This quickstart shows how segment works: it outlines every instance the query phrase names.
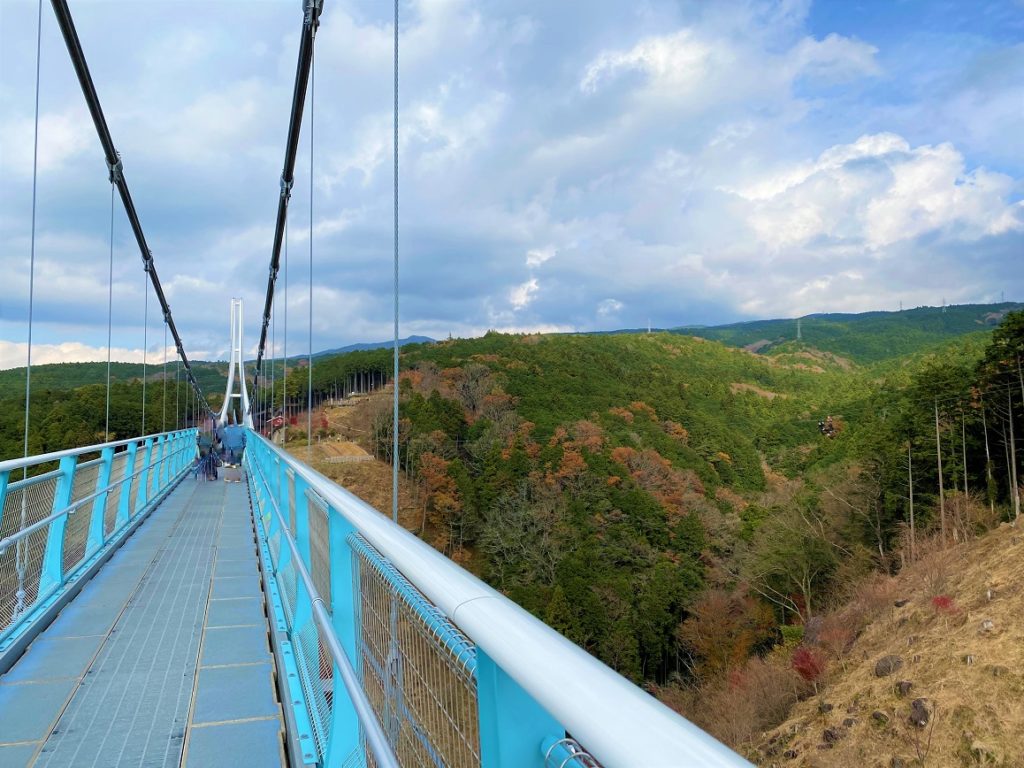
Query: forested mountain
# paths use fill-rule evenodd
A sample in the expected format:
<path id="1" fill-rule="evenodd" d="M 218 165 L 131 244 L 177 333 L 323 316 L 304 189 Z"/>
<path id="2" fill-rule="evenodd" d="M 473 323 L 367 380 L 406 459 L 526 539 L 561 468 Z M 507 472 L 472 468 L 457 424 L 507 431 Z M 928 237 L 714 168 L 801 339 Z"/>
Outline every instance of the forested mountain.
<path id="1" fill-rule="evenodd" d="M 741 750 L 787 715 L 788 707 L 824 682 L 828 658 L 838 660 L 870 616 L 829 620 L 874 574 L 895 574 L 925 550 L 964 541 L 1017 514 L 1024 444 L 1024 313 L 1011 313 L 992 329 L 986 319 L 991 307 L 906 312 L 805 319 L 803 344 L 776 344 L 757 353 L 679 332 L 584 335 L 505 335 L 406 346 L 402 351 L 400 455 L 423 504 L 419 534 L 619 671 L 642 683 Z M 32 452 L 89 442 L 102 435 L 106 389 L 96 384 L 70 391 L 33 389 Z M 387 376 L 391 352 L 382 348 L 316 359 L 313 371 L 314 393 L 324 397 L 351 376 Z M 115 435 L 140 431 L 141 384 L 119 381 L 112 391 Z M 23 402 L 16 393 L 0 402 L 2 456 L 20 455 Z M 147 390 L 147 426 L 180 413 L 187 396 L 151 381 Z M 391 445 L 389 409 L 383 407 L 372 421 L 375 445 Z M 287 391 L 292 404 L 305 402 L 306 373 L 290 367 Z M 742 725 L 724 714 L 741 700 L 747 708 Z M 281 369 L 276 370 L 273 394 L 282 401 Z M 812 342 L 816 320 L 829 332 Z M 878 339 L 913 354 L 894 355 Z"/>
<path id="2" fill-rule="evenodd" d="M 105 384 L 107 372 L 107 362 L 82 362 L 32 365 L 31 382 L 34 391 L 65 391 L 93 384 Z M 207 393 L 222 392 L 226 384 L 228 369 L 227 362 L 190 361 L 201 388 Z M 25 367 L 0 370 L 0 398 L 23 395 L 25 387 Z M 111 381 L 125 383 L 142 380 L 144 367 L 141 363 L 111 362 Z M 163 363 L 162 359 L 157 362 L 151 362 L 144 368 L 147 382 L 163 381 Z M 173 381 L 175 374 L 175 361 L 170 357 L 167 367 L 168 378 Z"/>
<path id="3" fill-rule="evenodd" d="M 852 314 L 813 314 L 800 318 L 800 334 L 804 345 L 843 356 L 859 363 L 868 363 L 887 360 L 939 345 L 956 337 L 993 329 L 1008 312 L 1021 309 L 1023 305 L 1010 302 L 995 304 L 959 305 L 940 307 L 920 307 L 897 312 L 871 312 Z M 671 331 L 719 341 L 731 346 L 745 347 L 761 353 L 767 353 L 797 341 L 797 318 L 753 321 L 708 327 L 680 327 Z"/>

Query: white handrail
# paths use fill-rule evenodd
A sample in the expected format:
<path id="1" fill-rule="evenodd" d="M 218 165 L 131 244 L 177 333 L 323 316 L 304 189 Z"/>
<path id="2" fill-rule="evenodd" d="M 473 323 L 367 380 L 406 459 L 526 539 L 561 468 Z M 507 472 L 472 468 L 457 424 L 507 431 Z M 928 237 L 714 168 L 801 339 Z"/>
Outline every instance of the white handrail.
<path id="1" fill-rule="evenodd" d="M 140 442 L 150 439 L 154 439 L 163 435 L 178 434 L 195 428 L 183 429 L 151 434 L 146 436 L 130 438 L 98 444 L 42 454 L 21 458 L 9 459 L 0 461 L 0 473 L 7 471 L 13 472 L 14 470 L 52 461 L 56 461 L 69 456 L 101 451 L 106 448 L 115 448 L 135 442 Z"/>
<path id="2" fill-rule="evenodd" d="M 392 564 L 553 717 L 606 768 L 676 768 L 687 765 L 715 768 L 750 767 L 750 763 L 437 551 L 328 478 L 294 458 L 251 430 L 249 440 L 259 439 L 360 532 Z"/>
<path id="3" fill-rule="evenodd" d="M 75 513 L 78 508 L 94 500 L 100 496 L 149 471 L 179 454 L 189 450 L 189 446 L 184 446 L 171 453 L 132 473 L 123 477 L 101 489 L 95 491 L 86 496 L 72 502 L 63 508 L 45 517 L 5 538 L 0 540 L 0 556 L 12 545 L 22 539 L 27 537 L 63 516 Z"/>
<path id="4" fill-rule="evenodd" d="M 374 756 L 376 765 L 380 768 L 399 768 L 399 764 L 364 690 L 360 687 L 359 676 L 342 648 L 321 596 L 315 586 L 278 503 L 258 462 L 249 463 L 259 473 L 261 482 L 266 491 L 265 495 L 277 519 L 282 537 L 289 547 L 293 565 L 307 592 L 311 603 L 311 611 L 350 697 L 365 738 Z"/>

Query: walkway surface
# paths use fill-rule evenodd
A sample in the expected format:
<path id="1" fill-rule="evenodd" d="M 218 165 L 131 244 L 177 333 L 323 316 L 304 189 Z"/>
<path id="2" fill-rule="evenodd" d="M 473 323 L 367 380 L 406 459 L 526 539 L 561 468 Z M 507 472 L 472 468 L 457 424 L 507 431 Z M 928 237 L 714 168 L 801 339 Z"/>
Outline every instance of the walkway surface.
<path id="1" fill-rule="evenodd" d="M 189 477 L 158 507 L 0 681 L 0 768 L 31 766 L 122 766 L 263 767 L 284 765 L 283 724 L 274 681 L 275 670 L 268 643 L 268 628 L 245 484 L 197 481 Z"/>

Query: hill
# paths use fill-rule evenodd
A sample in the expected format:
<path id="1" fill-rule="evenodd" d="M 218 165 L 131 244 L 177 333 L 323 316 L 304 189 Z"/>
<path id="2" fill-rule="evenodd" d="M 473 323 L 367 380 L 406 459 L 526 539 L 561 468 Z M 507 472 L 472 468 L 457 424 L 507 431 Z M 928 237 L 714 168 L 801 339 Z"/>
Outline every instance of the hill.
<path id="1" fill-rule="evenodd" d="M 391 339 L 386 341 L 376 342 L 356 343 L 341 347 L 314 353 L 314 358 L 324 357 L 331 355 L 345 354 L 350 352 L 361 351 L 366 351 L 392 348 L 393 344 Z M 399 340 L 399 346 L 403 347 L 410 344 L 432 343 L 434 339 L 424 336 L 413 335 Z"/>
<path id="2" fill-rule="evenodd" d="M 923 350 L 962 336 L 994 328 L 1008 312 L 1020 309 L 1023 305 L 1015 303 L 1001 303 L 937 307 L 921 307 L 900 312 L 870 312 L 854 314 L 813 314 L 800 318 L 801 344 L 797 340 L 797 319 L 779 319 L 754 321 L 717 326 L 675 328 L 671 331 L 719 341 L 730 346 L 743 347 L 762 354 L 808 347 L 842 356 L 861 364 L 866 364 L 889 360 Z"/>
<path id="3" fill-rule="evenodd" d="M 800 766 L 926 766 L 1024 765 L 1024 698 L 1024 591 L 1016 577 L 1024 568 L 1024 537 L 1018 528 L 1006 524 L 980 538 L 948 549 L 934 548 L 893 578 L 882 578 L 866 586 L 854 600 L 834 615 L 855 628 L 864 621 L 851 618 L 870 610 L 874 616 L 839 653 L 825 654 L 828 664 L 815 696 L 795 707 L 787 720 L 760 743 L 760 763 Z M 837 626 L 829 616 L 823 626 Z M 890 667 L 899 666 L 892 674 L 884 674 Z"/>
<path id="4" fill-rule="evenodd" d="M 32 386 L 34 390 L 66 391 L 92 384 L 105 384 L 108 365 L 104 362 L 83 362 L 79 363 L 57 363 L 32 366 Z M 222 391 L 226 385 L 227 373 L 227 362 L 191 361 L 199 384 L 207 394 Z M 23 396 L 25 385 L 25 367 L 0 370 L 0 398 Z M 143 364 L 111 362 L 111 380 L 122 383 L 142 380 Z M 162 360 L 158 363 L 151 363 L 146 366 L 146 381 L 161 380 L 163 368 Z M 168 370 L 170 378 L 174 377 L 174 359 L 168 359 Z"/>
<path id="5" fill-rule="evenodd" d="M 408 345 L 401 352 L 399 456 L 405 482 L 402 520 L 427 541 L 620 672 L 644 685 L 729 743 L 745 751 L 807 701 L 820 674 L 802 678 L 822 649 L 811 628 L 846 605 L 861 585 L 899 573 L 915 545 L 937 535 L 964 542 L 1013 515 L 1024 424 L 1023 383 L 1015 359 L 1024 353 L 1024 313 L 1015 313 L 993 331 L 940 338 L 906 355 L 863 365 L 836 351 L 780 345 L 768 355 L 680 333 L 577 335 L 487 334 L 481 338 Z M 392 462 L 390 404 L 387 397 L 338 397 L 338 384 L 356 377 L 379 387 L 387 382 L 392 353 L 387 348 L 325 356 L 313 365 L 314 401 L 354 412 L 347 437 L 382 462 Z M 92 442 L 103 427 L 105 387 L 96 383 L 73 390 L 33 393 L 32 452 Z M 140 384 L 126 381 L 114 387 L 115 435 L 138 435 L 141 421 Z M 304 444 L 305 375 L 274 383 L 277 406 L 288 394 L 291 438 Z M 22 426 L 18 396 L 0 403 L 0 455 L 20 455 Z M 152 384 L 147 391 L 147 425 L 178 418 L 179 397 Z M 333 437 L 329 410 L 312 416 L 317 440 Z M 844 619 L 830 636 L 839 643 L 843 627 L 867 625 Z"/>

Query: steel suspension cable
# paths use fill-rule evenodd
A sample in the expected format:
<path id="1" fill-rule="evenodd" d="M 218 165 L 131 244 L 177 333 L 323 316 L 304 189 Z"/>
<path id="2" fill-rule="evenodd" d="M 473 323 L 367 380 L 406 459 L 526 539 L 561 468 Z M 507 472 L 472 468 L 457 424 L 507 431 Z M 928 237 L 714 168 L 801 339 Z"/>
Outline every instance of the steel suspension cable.
<path id="1" fill-rule="evenodd" d="M 181 429 L 179 408 L 180 396 L 179 380 L 180 376 L 180 360 L 176 360 L 175 389 L 175 393 L 176 397 L 175 402 L 175 429 Z"/>
<path id="2" fill-rule="evenodd" d="M 395 0 L 394 4 L 393 83 L 393 241 L 394 248 L 393 265 L 393 423 L 392 468 L 392 517 L 394 522 L 398 522 L 399 497 L 398 492 L 399 462 L 399 240 L 399 117 L 399 1 Z"/>
<path id="3" fill-rule="evenodd" d="M 254 381 L 258 383 L 262 368 L 262 362 L 265 351 L 272 303 L 279 268 L 287 218 L 287 214 L 294 178 L 294 168 L 312 59 L 313 38 L 323 7 L 323 0 L 304 0 L 304 17 L 298 57 L 283 169 L 280 181 L 280 190 L 268 280 L 256 364 L 254 370 Z"/>
<path id="4" fill-rule="evenodd" d="M 315 103 L 315 26 L 312 33 L 312 40 L 310 58 L 310 112 L 309 133 L 310 137 L 309 218 L 309 286 L 308 293 L 309 313 L 307 400 L 307 455 L 311 451 L 312 439 L 312 382 L 313 360 L 312 342 L 313 334 L 313 259 L 314 181 L 313 177 L 314 167 L 314 125 Z"/>
<path id="5" fill-rule="evenodd" d="M 123 206 L 137 243 L 149 281 L 159 302 L 187 376 L 203 406 L 209 411 L 209 407 L 193 372 L 168 304 L 129 189 L 125 180 L 120 156 L 116 149 L 100 103 L 70 11 L 66 0 L 51 0 L 52 6 L 102 147 L 110 173 L 110 181 L 117 187 Z"/>
<path id="6" fill-rule="evenodd" d="M 114 234 L 114 185 L 111 183 L 110 216 L 110 246 L 108 272 L 108 326 L 107 349 L 106 388 L 105 419 L 105 442 L 109 441 L 110 397 L 111 377 L 111 354 L 112 332 L 112 285 Z"/>

